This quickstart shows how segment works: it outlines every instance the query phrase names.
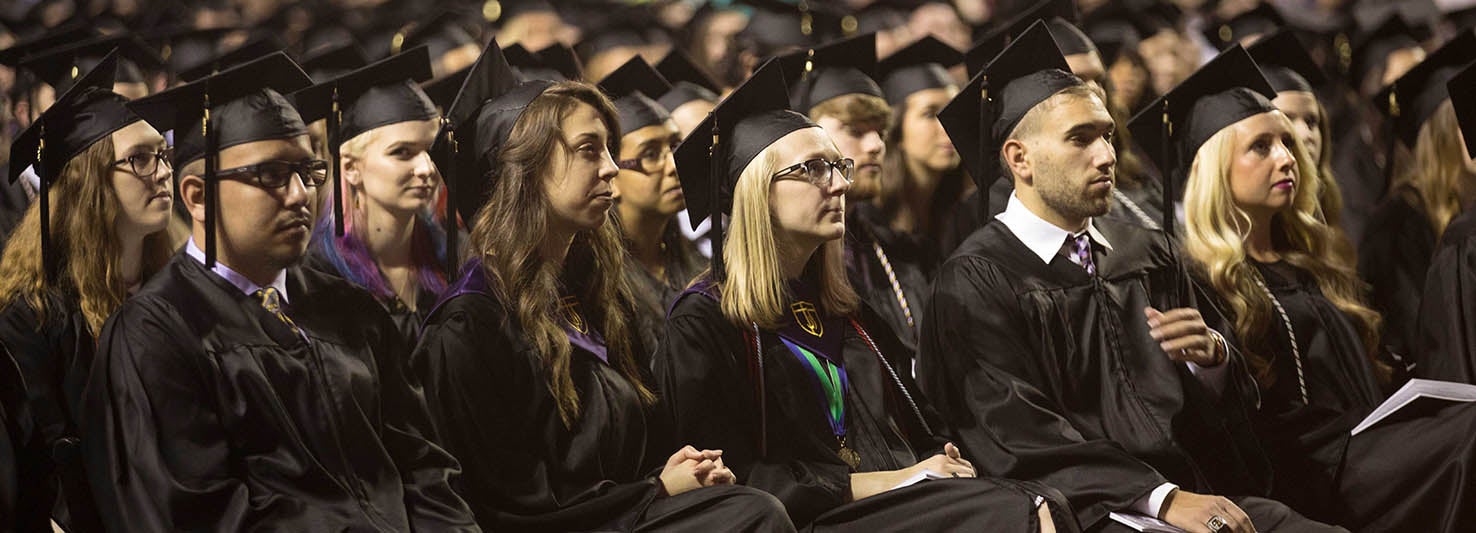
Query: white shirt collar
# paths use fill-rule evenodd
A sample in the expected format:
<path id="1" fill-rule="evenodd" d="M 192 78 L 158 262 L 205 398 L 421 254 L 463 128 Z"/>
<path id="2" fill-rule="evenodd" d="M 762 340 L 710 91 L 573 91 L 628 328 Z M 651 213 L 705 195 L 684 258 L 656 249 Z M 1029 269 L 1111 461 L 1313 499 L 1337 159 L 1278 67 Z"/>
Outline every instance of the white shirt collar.
<path id="1" fill-rule="evenodd" d="M 218 260 L 212 269 L 214 273 L 227 281 L 247 295 L 251 295 L 263 288 L 245 276 L 233 270 Z M 289 304 L 288 292 L 285 285 L 286 277 L 286 269 L 278 272 L 270 286 L 278 292 L 283 304 Z M 187 242 L 186 253 L 203 265 L 205 262 L 205 255 L 202 249 L 198 247 L 192 238 Z"/>
<path id="2" fill-rule="evenodd" d="M 1012 192 L 1005 210 L 995 217 L 1009 229 L 1021 242 L 1044 262 L 1048 264 L 1060 251 L 1067 238 L 1079 236 L 1081 232 L 1072 232 L 1061 228 L 1039 217 L 1021 202 L 1016 195 Z M 1110 242 L 1096 229 L 1092 220 L 1088 218 L 1086 230 L 1093 242 L 1108 250 L 1112 249 Z"/>

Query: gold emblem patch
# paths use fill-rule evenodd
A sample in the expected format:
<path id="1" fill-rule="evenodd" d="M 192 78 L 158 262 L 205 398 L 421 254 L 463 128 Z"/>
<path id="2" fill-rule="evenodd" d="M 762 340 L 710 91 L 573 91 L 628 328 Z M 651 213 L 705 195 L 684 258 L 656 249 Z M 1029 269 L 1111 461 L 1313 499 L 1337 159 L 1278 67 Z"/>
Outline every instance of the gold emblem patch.
<path id="1" fill-rule="evenodd" d="M 794 317 L 798 325 L 807 332 L 816 337 L 822 337 L 824 332 L 824 326 L 820 319 L 817 309 L 812 303 L 804 301 L 800 301 L 795 303 L 791 306 Z"/>
<path id="2" fill-rule="evenodd" d="M 575 296 L 565 296 L 561 302 L 561 307 L 564 317 L 575 330 L 582 334 L 587 334 L 587 326 L 579 310 L 579 302 Z"/>

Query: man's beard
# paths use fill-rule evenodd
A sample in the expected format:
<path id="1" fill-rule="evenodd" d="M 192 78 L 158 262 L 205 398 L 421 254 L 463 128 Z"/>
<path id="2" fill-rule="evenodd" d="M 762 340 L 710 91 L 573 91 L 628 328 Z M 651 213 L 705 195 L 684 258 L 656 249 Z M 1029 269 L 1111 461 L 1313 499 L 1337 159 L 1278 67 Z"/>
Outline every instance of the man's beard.
<path id="1" fill-rule="evenodd" d="M 1064 216 L 1085 219 L 1104 215 L 1110 210 L 1111 189 L 1101 196 L 1089 195 L 1086 188 L 1081 186 L 1075 181 L 1067 178 L 1067 172 L 1048 161 L 1042 161 L 1037 175 L 1047 178 L 1044 180 L 1036 179 L 1036 188 L 1043 202 L 1051 209 Z"/>

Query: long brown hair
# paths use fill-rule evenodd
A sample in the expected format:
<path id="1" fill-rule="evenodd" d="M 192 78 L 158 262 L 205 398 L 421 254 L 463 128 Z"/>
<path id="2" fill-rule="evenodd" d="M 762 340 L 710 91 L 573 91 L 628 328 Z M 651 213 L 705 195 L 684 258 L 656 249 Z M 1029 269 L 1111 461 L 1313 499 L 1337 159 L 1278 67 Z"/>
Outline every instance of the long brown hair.
<path id="1" fill-rule="evenodd" d="M 551 209 L 543 184 L 548 175 L 561 170 L 551 167 L 556 150 L 567 150 L 558 124 L 581 103 L 594 108 L 613 136 L 621 130 L 612 103 L 593 86 L 580 82 L 564 82 L 551 85 L 521 113 L 487 178 L 492 181 L 489 199 L 475 217 L 470 236 L 471 252 L 482 259 L 484 271 L 495 294 L 510 307 L 526 337 L 542 359 L 548 388 L 558 403 L 560 418 L 569 427 L 580 417 L 581 404 L 570 372 L 572 349 L 566 333 L 555 317 L 560 303 L 561 282 L 567 282 L 591 316 L 590 323 L 599 324 L 606 341 L 612 364 L 636 386 L 643 403 L 653 405 L 656 395 L 643 383 L 630 338 L 635 332 L 627 320 L 632 294 L 624 279 L 624 252 L 618 227 L 608 222 L 593 230 L 577 233 L 563 264 L 547 261 L 541 253 L 541 244 L 549 232 Z M 570 276 L 585 279 L 564 279 L 567 264 Z"/>
<path id="2" fill-rule="evenodd" d="M 1227 304 L 1234 321 L 1234 330 L 1251 371 L 1262 388 L 1270 388 L 1276 380 L 1273 363 L 1278 351 L 1273 348 L 1269 332 L 1273 331 L 1273 304 L 1257 284 L 1259 274 L 1249 262 L 1244 242 L 1251 231 L 1252 218 L 1234 204 L 1229 177 L 1236 139 L 1235 128 L 1225 128 L 1206 141 L 1198 150 L 1189 172 L 1185 193 L 1186 231 L 1184 242 L 1190 261 Z M 1285 262 L 1312 274 L 1321 293 L 1348 318 L 1363 340 L 1367 357 L 1380 379 L 1388 379 L 1389 368 L 1376 359 L 1381 317 L 1364 303 L 1365 286 L 1351 266 L 1334 255 L 1339 234 L 1319 217 L 1318 192 L 1321 180 L 1300 178 L 1290 207 L 1272 216 L 1272 237 Z M 1292 144 L 1299 177 L 1312 177 L 1317 170 L 1299 141 Z M 1292 129 L 1289 120 L 1277 112 L 1288 132 Z"/>
<path id="3" fill-rule="evenodd" d="M 1420 128 L 1412 153 L 1411 164 L 1404 166 L 1391 185 L 1391 191 L 1405 194 L 1425 215 L 1438 241 L 1449 221 L 1461 211 L 1461 200 L 1465 188 L 1471 187 L 1465 171 L 1466 156 L 1459 137 L 1459 125 L 1451 103 L 1448 98 Z"/>
<path id="4" fill-rule="evenodd" d="M 114 144 L 109 136 L 97 142 L 66 164 L 50 188 L 51 245 L 58 254 L 56 285 L 48 286 L 41 258 L 40 217 L 39 199 L 29 207 L 19 226 L 15 228 L 0 258 L 0 308 L 21 298 L 38 312 L 38 323 L 44 323 L 47 315 L 47 292 L 76 299 L 92 335 L 100 332 L 102 324 L 127 297 L 119 261 L 122 245 L 114 229 L 120 213 L 119 200 L 110 179 L 114 157 Z M 145 279 L 168 261 L 171 251 L 167 232 L 161 230 L 145 237 L 139 279 Z"/>

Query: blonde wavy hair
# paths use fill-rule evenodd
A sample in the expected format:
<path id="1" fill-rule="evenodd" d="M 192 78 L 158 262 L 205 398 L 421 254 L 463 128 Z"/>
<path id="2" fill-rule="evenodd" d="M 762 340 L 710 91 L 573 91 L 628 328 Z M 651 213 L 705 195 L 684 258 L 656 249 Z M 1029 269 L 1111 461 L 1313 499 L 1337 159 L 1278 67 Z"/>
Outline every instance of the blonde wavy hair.
<path id="1" fill-rule="evenodd" d="M 720 306 L 724 315 L 735 324 L 742 326 L 752 323 L 768 328 L 778 327 L 790 314 L 790 304 L 793 298 L 780 266 L 778 251 L 781 237 L 776 229 L 770 204 L 772 176 L 784 166 L 772 144 L 758 154 L 741 173 L 734 188 L 732 216 L 722 247 L 727 277 L 721 281 Z M 849 315 L 857 310 L 859 298 L 847 279 L 844 261 L 844 239 L 835 239 L 820 246 L 807 262 L 803 276 L 816 281 L 819 296 L 816 305 L 824 315 Z"/>
<path id="2" fill-rule="evenodd" d="M 1252 228 L 1252 218 L 1234 203 L 1230 181 L 1231 165 L 1239 139 L 1234 127 L 1223 128 L 1199 148 L 1189 172 L 1185 193 L 1186 235 L 1183 240 L 1191 265 L 1227 304 L 1234 321 L 1234 330 L 1253 375 L 1262 388 L 1270 388 L 1276 381 L 1273 362 L 1279 355 L 1268 332 L 1274 331 L 1272 302 L 1258 284 L 1259 273 L 1248 260 L 1245 241 Z M 1364 303 L 1365 286 L 1351 266 L 1335 257 L 1339 233 L 1324 222 L 1318 197 L 1321 179 L 1306 179 L 1319 175 L 1299 139 L 1292 146 L 1299 180 L 1290 206 L 1272 217 L 1272 239 L 1284 261 L 1313 275 L 1322 294 L 1350 319 L 1363 340 L 1367 356 L 1382 379 L 1388 377 L 1388 368 L 1376 359 L 1381 316 Z M 1288 131 L 1292 131 L 1291 122 L 1279 112 L 1275 114 Z"/>
<path id="3" fill-rule="evenodd" d="M 1411 163 L 1404 166 L 1391 185 L 1391 190 L 1405 194 L 1426 216 L 1438 241 L 1451 219 L 1462 211 L 1461 199 L 1466 188 L 1473 186 L 1465 168 L 1466 155 L 1458 134 L 1459 126 L 1451 101 L 1447 98 L 1421 127 L 1411 154 Z"/>

